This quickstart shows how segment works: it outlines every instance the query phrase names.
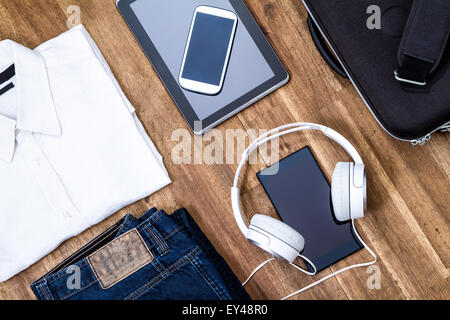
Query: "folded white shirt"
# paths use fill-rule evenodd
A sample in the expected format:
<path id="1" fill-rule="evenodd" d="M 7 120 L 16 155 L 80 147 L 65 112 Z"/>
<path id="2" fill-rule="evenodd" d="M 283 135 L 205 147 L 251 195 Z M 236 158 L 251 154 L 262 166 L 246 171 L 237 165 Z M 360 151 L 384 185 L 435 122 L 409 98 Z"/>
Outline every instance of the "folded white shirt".
<path id="1" fill-rule="evenodd" d="M 155 192 L 170 183 L 162 158 L 136 116 L 134 109 L 123 93 L 97 46 L 83 26 L 78 26 L 32 50 L 9 40 L 0 41 L 0 73 L 14 63 L 16 75 L 9 82 L 11 89 L 0 95 L 0 283 L 28 267 L 53 250 L 65 240 L 78 234 L 124 207 Z M 0 90 L 9 84 L 0 82 Z"/>

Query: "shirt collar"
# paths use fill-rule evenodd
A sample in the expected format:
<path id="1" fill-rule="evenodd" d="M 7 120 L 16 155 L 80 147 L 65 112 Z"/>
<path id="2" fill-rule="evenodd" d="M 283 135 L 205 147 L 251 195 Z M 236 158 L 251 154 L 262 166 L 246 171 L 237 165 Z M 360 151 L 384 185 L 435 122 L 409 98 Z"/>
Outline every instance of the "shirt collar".
<path id="1" fill-rule="evenodd" d="M 0 41 L 0 66 L 4 63 L 10 62 L 15 64 L 16 79 L 15 82 L 15 90 L 17 109 L 17 120 L 10 119 L 0 114 L 0 159 L 11 162 L 14 154 L 15 144 L 15 135 L 16 129 L 31 132 L 58 136 L 61 134 L 61 130 L 54 103 L 50 86 L 46 67 L 44 59 L 40 53 L 27 48 L 17 43 L 10 40 Z"/>

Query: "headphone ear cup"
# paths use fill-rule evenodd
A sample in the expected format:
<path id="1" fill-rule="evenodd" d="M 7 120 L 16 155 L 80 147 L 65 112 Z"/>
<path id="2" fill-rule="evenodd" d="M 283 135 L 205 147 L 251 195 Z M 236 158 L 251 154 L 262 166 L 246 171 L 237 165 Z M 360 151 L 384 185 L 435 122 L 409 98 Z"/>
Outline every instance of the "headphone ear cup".
<path id="1" fill-rule="evenodd" d="M 285 223 L 279 220 L 265 215 L 257 214 L 252 217 L 250 224 L 250 227 L 256 227 L 264 231 L 277 238 L 291 247 L 300 253 L 304 249 L 305 241 L 302 235 L 294 229 Z"/>
<path id="2" fill-rule="evenodd" d="M 338 221 L 343 222 L 350 220 L 350 172 L 352 169 L 353 163 L 345 162 L 338 162 L 333 172 L 332 179 L 331 192 L 333 208 L 335 216 Z"/>

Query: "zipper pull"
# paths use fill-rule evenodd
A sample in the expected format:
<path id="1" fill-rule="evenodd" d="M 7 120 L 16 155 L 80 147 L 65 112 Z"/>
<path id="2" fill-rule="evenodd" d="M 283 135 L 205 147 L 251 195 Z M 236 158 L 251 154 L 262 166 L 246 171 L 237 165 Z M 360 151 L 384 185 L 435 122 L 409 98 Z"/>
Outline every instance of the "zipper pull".
<path id="1" fill-rule="evenodd" d="M 417 139 L 411 141 L 411 143 L 413 147 L 418 145 L 420 146 L 424 146 L 431 138 L 431 136 L 432 135 L 428 134 L 427 135 L 421 138 Z"/>
<path id="2" fill-rule="evenodd" d="M 440 132 L 447 133 L 445 132 L 450 132 L 450 124 L 448 124 L 444 125 L 444 126 L 440 128 Z"/>

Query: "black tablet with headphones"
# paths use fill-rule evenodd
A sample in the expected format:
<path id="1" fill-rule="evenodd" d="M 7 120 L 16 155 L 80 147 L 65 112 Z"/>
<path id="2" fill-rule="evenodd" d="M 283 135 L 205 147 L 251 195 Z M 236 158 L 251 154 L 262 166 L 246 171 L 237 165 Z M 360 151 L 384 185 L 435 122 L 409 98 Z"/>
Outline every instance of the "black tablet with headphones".
<path id="1" fill-rule="evenodd" d="M 353 232 L 351 221 L 345 222 L 338 222 L 334 216 L 330 186 L 308 146 L 274 164 L 279 166 L 277 173 L 273 174 L 273 166 L 260 171 L 257 175 L 267 194 L 279 215 L 281 220 L 299 232 L 305 238 L 305 246 L 302 254 L 310 259 L 315 265 L 318 272 L 334 264 L 338 261 L 357 251 L 363 247 Z M 314 271 L 308 263 L 308 270 Z"/>

